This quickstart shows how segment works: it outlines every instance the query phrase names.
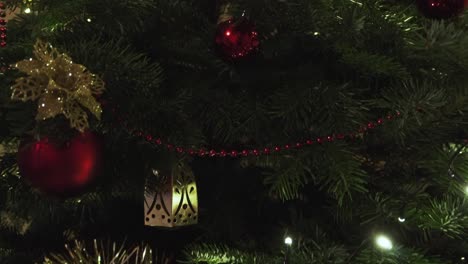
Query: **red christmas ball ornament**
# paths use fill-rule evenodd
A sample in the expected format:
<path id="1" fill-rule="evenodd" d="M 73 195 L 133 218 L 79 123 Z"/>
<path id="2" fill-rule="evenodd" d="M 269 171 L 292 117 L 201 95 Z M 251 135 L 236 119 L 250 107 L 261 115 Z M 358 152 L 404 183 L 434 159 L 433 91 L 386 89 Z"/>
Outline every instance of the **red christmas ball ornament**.
<path id="1" fill-rule="evenodd" d="M 260 43 L 256 29 L 254 24 L 243 16 L 240 20 L 229 19 L 219 24 L 216 32 L 215 43 L 218 50 L 222 55 L 228 58 L 233 59 L 241 58 L 253 53 L 258 49 Z"/>
<path id="2" fill-rule="evenodd" d="M 466 0 L 417 0 L 417 5 L 420 11 L 425 17 L 433 19 L 447 19 L 455 16 L 460 14 L 465 8 L 468 1 Z"/>
<path id="3" fill-rule="evenodd" d="M 21 175 L 35 187 L 47 194 L 63 197 L 69 197 L 81 193 L 95 177 L 99 161 L 100 149 L 97 137 L 90 132 L 86 132 L 77 136 L 65 144 L 59 145 L 46 138 L 27 144 L 22 145 L 18 153 L 18 164 Z"/>

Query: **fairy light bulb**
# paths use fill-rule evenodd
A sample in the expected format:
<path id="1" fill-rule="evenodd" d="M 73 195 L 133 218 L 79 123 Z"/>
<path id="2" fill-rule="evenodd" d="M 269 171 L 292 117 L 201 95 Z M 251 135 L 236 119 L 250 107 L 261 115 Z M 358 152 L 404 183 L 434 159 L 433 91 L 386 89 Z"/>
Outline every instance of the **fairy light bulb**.
<path id="1" fill-rule="evenodd" d="M 293 242 L 292 238 L 290 237 L 286 237 L 284 241 L 284 242 L 287 246 L 291 246 Z"/>
<path id="2" fill-rule="evenodd" d="M 387 236 L 383 235 L 378 235 L 375 241 L 377 246 L 382 249 L 385 250 L 391 250 L 393 248 L 393 244 L 391 240 Z"/>
<path id="3" fill-rule="evenodd" d="M 28 6 L 24 11 L 24 13 L 29 14 L 32 12 L 30 8 Z"/>
<path id="4" fill-rule="evenodd" d="M 402 223 L 403 223 L 407 220 L 403 217 L 398 217 L 398 221 Z"/>

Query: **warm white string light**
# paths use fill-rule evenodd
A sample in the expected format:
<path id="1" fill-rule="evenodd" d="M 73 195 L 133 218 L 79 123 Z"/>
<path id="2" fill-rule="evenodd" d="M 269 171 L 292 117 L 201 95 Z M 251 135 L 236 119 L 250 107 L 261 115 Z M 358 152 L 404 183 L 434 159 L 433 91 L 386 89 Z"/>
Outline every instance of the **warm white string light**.
<path id="1" fill-rule="evenodd" d="M 377 246 L 382 249 L 385 250 L 390 250 L 393 248 L 393 244 L 389 237 L 388 237 L 384 235 L 378 235 L 375 241 Z"/>

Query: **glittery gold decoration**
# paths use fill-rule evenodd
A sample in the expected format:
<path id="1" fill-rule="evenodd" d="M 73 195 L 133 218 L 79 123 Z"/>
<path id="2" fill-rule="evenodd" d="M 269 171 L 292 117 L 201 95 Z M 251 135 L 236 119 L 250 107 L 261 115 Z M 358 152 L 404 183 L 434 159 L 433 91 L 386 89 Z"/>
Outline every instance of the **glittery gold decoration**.
<path id="1" fill-rule="evenodd" d="M 44 264 L 125 264 L 148 264 L 153 263 L 153 251 L 148 244 L 144 244 L 133 246 L 127 246 L 123 243 L 120 243 L 108 241 L 98 241 L 95 239 L 91 245 L 82 241 L 75 240 L 73 245 L 65 244 L 66 251 L 62 253 L 52 253 L 44 258 Z M 160 263 L 169 263 L 169 260 L 165 261 Z M 156 256 L 159 252 L 155 252 Z"/>
<path id="2" fill-rule="evenodd" d="M 105 88 L 104 83 L 99 77 L 91 73 L 82 65 L 74 63 L 68 55 L 60 53 L 48 43 L 38 40 L 34 47 L 34 55 L 35 59 L 24 60 L 13 65 L 22 72 L 27 73 L 27 77 L 18 78 L 12 88 L 12 99 L 24 101 L 38 101 L 38 111 L 36 116 L 36 120 L 44 120 L 62 114 L 70 121 L 70 126 L 82 132 L 89 126 L 87 110 L 98 119 L 101 117 L 102 109 L 95 96 L 102 94 Z"/>

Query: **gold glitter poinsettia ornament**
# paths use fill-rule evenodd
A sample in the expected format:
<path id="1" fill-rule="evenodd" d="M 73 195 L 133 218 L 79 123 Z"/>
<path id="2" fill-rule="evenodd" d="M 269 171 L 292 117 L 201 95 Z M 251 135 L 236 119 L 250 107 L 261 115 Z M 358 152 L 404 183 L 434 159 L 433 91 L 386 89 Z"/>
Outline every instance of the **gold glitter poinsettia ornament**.
<path id="1" fill-rule="evenodd" d="M 105 88 L 104 83 L 99 77 L 91 73 L 82 65 L 74 63 L 68 55 L 60 53 L 48 43 L 38 40 L 34 47 L 34 55 L 35 59 L 24 60 L 13 65 L 22 72 L 27 73 L 27 77 L 18 78 L 12 88 L 12 99 L 24 101 L 38 101 L 38 108 L 36 120 L 44 120 L 62 114 L 70 121 L 70 126 L 82 132 L 89 126 L 86 109 L 98 119 L 101 117 L 102 109 L 95 96 L 102 94 Z"/>

